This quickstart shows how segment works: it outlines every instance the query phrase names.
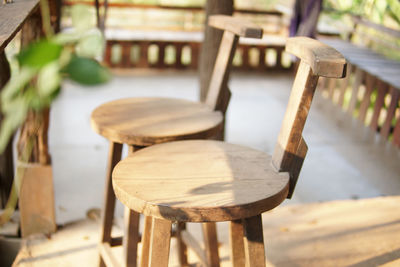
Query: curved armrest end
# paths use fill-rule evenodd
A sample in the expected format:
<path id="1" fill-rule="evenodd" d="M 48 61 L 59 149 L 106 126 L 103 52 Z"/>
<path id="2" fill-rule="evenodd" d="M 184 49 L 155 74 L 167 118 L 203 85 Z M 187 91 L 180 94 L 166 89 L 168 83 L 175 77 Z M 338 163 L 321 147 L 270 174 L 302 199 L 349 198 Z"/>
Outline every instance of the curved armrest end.
<path id="1" fill-rule="evenodd" d="M 333 48 L 317 40 L 306 37 L 292 37 L 287 40 L 286 47 L 286 51 L 298 57 L 302 60 L 309 64 L 315 75 L 332 78 L 342 78 L 346 76 L 346 68 L 347 64 L 345 59 L 340 52 Z"/>

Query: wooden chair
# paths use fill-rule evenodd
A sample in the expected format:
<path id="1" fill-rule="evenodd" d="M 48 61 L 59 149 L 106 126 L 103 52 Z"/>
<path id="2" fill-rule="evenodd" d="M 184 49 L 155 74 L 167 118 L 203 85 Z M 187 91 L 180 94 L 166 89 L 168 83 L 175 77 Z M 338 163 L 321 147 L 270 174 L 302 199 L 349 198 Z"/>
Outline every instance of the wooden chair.
<path id="1" fill-rule="evenodd" d="M 233 266 L 265 266 L 265 258 L 261 214 L 277 206 L 286 198 L 292 195 L 307 150 L 307 146 L 302 136 L 302 132 L 310 107 L 319 76 L 338 78 L 344 77 L 346 62 L 339 52 L 315 40 L 304 37 L 297 37 L 287 40 L 286 51 L 298 56 L 301 60 L 290 97 L 289 103 L 273 156 L 266 153 L 241 146 L 213 140 L 195 140 L 172 142 L 149 147 L 129 156 L 116 165 L 113 174 L 113 187 L 118 199 L 127 207 L 150 218 L 145 225 L 141 266 L 162 267 L 168 265 L 168 260 L 172 223 L 195 222 L 208 222 L 231 221 L 230 230 Z M 191 240 L 189 233 L 182 229 L 180 233 L 184 240 Z"/>
<path id="2" fill-rule="evenodd" d="M 130 98 L 113 101 L 103 104 L 93 111 L 91 119 L 92 128 L 99 134 L 110 140 L 108 166 L 106 181 L 105 202 L 102 217 L 102 224 L 100 244 L 100 266 L 111 265 L 115 260 L 110 252 L 110 247 L 122 244 L 122 238 L 111 238 L 111 231 L 115 205 L 115 197 L 111 183 L 111 173 L 114 167 L 121 158 L 122 144 L 128 144 L 130 153 L 145 147 L 169 141 L 192 139 L 199 139 L 216 138 L 221 135 L 224 121 L 224 115 L 228 105 L 230 94 L 227 84 L 230 68 L 235 50 L 239 37 L 262 38 L 262 29 L 254 25 L 229 16 L 216 15 L 209 18 L 209 25 L 224 31 L 214 69 L 210 82 L 209 91 L 205 104 L 181 99 L 161 98 Z M 124 241 L 125 256 L 126 266 L 136 266 L 136 255 L 137 243 L 141 240 L 138 233 L 139 215 L 128 208 L 125 214 L 126 224 L 126 231 Z M 215 224 L 208 224 L 204 227 L 205 231 L 206 246 L 209 252 L 208 265 L 213 266 L 219 266 Z M 183 265 L 186 261 L 186 248 L 183 244 L 180 257 Z"/>

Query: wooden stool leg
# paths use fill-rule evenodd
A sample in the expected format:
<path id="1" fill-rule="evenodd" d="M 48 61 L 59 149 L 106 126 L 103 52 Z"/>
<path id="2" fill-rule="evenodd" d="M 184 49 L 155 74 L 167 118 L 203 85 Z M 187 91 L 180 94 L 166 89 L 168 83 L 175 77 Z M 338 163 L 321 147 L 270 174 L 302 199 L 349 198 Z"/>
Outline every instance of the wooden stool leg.
<path id="1" fill-rule="evenodd" d="M 242 220 L 238 220 L 234 221 L 231 221 L 230 226 L 230 234 L 231 254 L 232 266 L 235 267 L 240 267 L 245 266 L 245 262 L 244 241 L 244 231 L 243 227 Z"/>
<path id="2" fill-rule="evenodd" d="M 142 246 L 141 267 L 147 267 L 149 264 L 149 251 L 151 239 L 152 223 L 152 217 L 146 215 L 144 223 L 144 227 L 142 237 Z"/>
<path id="3" fill-rule="evenodd" d="M 149 254 L 150 256 L 150 262 L 149 267 L 167 267 L 168 265 L 170 245 L 171 234 L 172 222 L 167 220 L 153 218 L 152 226 L 151 241 Z"/>
<path id="4" fill-rule="evenodd" d="M 245 236 L 244 241 L 245 254 L 246 262 L 246 267 L 265 267 L 265 255 L 263 237 L 263 232 L 261 214 L 256 216 L 245 219 L 243 219 L 244 233 Z"/>
<path id="5" fill-rule="evenodd" d="M 124 215 L 125 223 L 125 229 L 123 241 L 124 256 L 126 267 L 137 267 L 137 247 L 139 240 L 139 214 L 125 207 L 125 217 Z"/>
<path id="6" fill-rule="evenodd" d="M 182 231 L 186 230 L 186 223 L 182 222 L 178 222 L 177 225 L 177 232 L 176 230 L 177 236 L 176 234 L 178 249 L 179 262 L 181 267 L 186 267 L 190 265 L 188 265 L 187 252 L 187 247 L 185 243 L 183 242 L 181 234 Z"/>
<path id="7" fill-rule="evenodd" d="M 102 212 L 101 224 L 100 243 L 111 243 L 111 233 L 114 215 L 115 205 L 115 200 L 116 200 L 112 185 L 111 174 L 112 176 L 112 171 L 117 163 L 121 160 L 122 144 L 110 142 L 109 148 L 108 163 L 107 169 L 105 189 L 104 200 L 104 204 Z M 106 266 L 101 256 L 100 255 L 100 267 Z"/>
<path id="8" fill-rule="evenodd" d="M 218 267 L 220 266 L 219 262 L 218 243 L 216 229 L 216 223 L 212 222 L 213 223 L 202 223 L 203 233 L 205 243 L 205 247 L 208 263 L 210 267 Z"/>

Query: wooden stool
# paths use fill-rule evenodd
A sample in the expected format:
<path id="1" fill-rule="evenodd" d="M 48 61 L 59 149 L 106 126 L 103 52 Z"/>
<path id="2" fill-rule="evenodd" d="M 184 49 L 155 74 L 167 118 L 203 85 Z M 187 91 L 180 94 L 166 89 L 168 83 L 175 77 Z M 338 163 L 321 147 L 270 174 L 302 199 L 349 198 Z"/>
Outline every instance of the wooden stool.
<path id="1" fill-rule="evenodd" d="M 129 145 L 131 153 L 145 147 L 169 141 L 193 139 L 203 139 L 218 138 L 221 134 L 224 122 L 224 117 L 230 97 L 230 92 L 227 86 L 229 71 L 239 37 L 262 38 L 262 29 L 254 25 L 232 17 L 218 15 L 209 17 L 209 25 L 224 31 L 209 87 L 206 103 L 199 103 L 181 99 L 161 98 L 134 98 L 122 99 L 105 103 L 94 110 L 91 119 L 92 128 L 99 134 L 110 140 L 108 167 L 106 181 L 105 202 L 102 217 L 102 222 L 100 252 L 100 266 L 112 265 L 115 259 L 110 252 L 110 247 L 124 244 L 126 266 L 137 266 L 136 254 L 137 244 L 140 240 L 138 232 L 139 222 L 139 217 L 137 213 L 128 209 L 125 214 L 126 224 L 126 235 L 123 243 L 121 238 L 111 238 L 111 231 L 115 205 L 115 197 L 111 183 L 111 172 L 121 158 L 122 144 Z M 205 232 L 206 246 L 208 250 L 208 265 L 213 266 L 219 266 L 219 260 L 215 224 L 205 224 Z M 180 257 L 182 265 L 186 265 L 186 246 L 182 243 L 180 251 Z M 179 226 L 184 229 L 184 223 Z"/>
<path id="2" fill-rule="evenodd" d="M 113 174 L 113 186 L 117 197 L 126 207 L 147 217 L 143 239 L 143 246 L 141 266 L 162 267 L 168 265 L 168 260 L 172 223 L 195 222 L 208 222 L 231 221 L 230 229 L 233 266 L 265 266 L 265 258 L 261 214 L 277 206 L 286 198 L 292 195 L 307 149 L 302 133 L 316 87 L 319 76 L 342 78 L 345 74 L 346 61 L 337 51 L 315 40 L 303 37 L 296 37 L 288 40 L 285 50 L 299 57 L 301 61 L 290 97 L 289 103 L 273 156 L 260 151 L 219 141 L 199 140 L 179 141 L 151 146 L 129 156 L 116 165 Z M 183 240 L 191 239 L 189 234 L 184 229 L 180 233 Z"/>

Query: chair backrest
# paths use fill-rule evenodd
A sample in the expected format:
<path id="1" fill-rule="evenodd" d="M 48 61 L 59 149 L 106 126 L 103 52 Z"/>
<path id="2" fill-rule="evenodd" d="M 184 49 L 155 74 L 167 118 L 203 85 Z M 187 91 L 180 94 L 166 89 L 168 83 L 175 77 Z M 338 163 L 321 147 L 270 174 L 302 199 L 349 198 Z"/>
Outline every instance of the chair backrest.
<path id="1" fill-rule="evenodd" d="M 229 74 L 239 37 L 255 38 L 262 39 L 263 29 L 251 23 L 238 18 L 224 15 L 214 15 L 209 17 L 209 25 L 219 29 L 224 30 L 211 78 L 205 103 L 215 110 L 218 110 L 225 114 L 231 94 L 227 86 Z"/>
<path id="2" fill-rule="evenodd" d="M 290 176 L 290 182 L 288 198 L 292 196 L 302 165 L 308 149 L 306 144 L 302 136 L 302 132 L 306 121 L 317 84 L 319 76 L 334 78 L 343 78 L 346 73 L 346 60 L 338 51 L 316 40 L 305 37 L 296 37 L 288 39 L 286 46 L 286 51 L 300 58 L 300 62 L 290 96 L 288 105 L 272 158 L 273 165 L 281 172 L 289 172 Z"/>

